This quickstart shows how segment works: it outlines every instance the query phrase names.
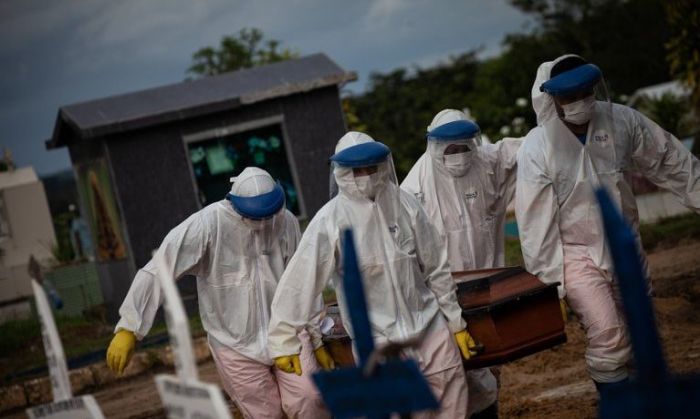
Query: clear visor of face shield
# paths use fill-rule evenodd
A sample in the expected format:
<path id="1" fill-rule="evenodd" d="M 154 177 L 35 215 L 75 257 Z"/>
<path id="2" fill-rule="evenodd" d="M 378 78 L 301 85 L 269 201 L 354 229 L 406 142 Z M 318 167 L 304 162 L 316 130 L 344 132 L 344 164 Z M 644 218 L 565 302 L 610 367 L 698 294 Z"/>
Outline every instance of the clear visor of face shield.
<path id="1" fill-rule="evenodd" d="M 386 179 L 396 185 L 398 185 L 398 181 L 396 175 L 392 156 L 390 153 L 384 162 L 363 167 L 350 168 L 341 166 L 334 162 L 330 162 L 329 187 L 329 198 L 331 199 L 338 195 L 339 189 L 335 174 L 337 170 L 347 170 L 349 175 L 355 179 L 356 176 L 369 178 L 371 174 L 373 178 L 381 178 L 380 180 Z M 372 173 L 372 168 L 376 166 L 376 172 Z M 369 181 L 367 180 L 360 180 L 360 183 Z"/>
<path id="2" fill-rule="evenodd" d="M 428 140 L 428 154 L 434 159 L 436 159 L 444 163 L 445 159 L 453 159 L 457 157 L 446 157 L 449 156 L 463 154 L 472 155 L 477 147 L 481 146 L 482 142 L 481 135 L 479 134 L 469 139 L 445 141 L 446 140 Z"/>
<path id="3" fill-rule="evenodd" d="M 478 147 L 482 145 L 482 140 L 480 132 L 473 137 L 468 139 L 446 142 L 447 146 L 444 151 L 445 155 L 461 153 L 472 152 Z"/>

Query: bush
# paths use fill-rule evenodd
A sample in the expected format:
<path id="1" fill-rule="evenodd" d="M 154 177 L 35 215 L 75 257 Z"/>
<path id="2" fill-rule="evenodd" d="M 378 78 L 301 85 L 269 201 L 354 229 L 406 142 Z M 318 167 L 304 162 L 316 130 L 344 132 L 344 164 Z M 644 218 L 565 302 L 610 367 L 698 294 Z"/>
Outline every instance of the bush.
<path id="1" fill-rule="evenodd" d="M 684 215 L 666 218 L 659 221 L 653 224 L 641 224 L 640 231 L 643 246 L 646 251 L 651 251 L 656 249 L 673 247 L 682 241 L 691 240 L 700 240 L 700 217 L 696 214 L 688 214 Z"/>
<path id="2" fill-rule="evenodd" d="M 0 358 L 13 355 L 13 353 L 26 346 L 27 342 L 40 337 L 40 325 L 38 319 L 34 318 L 28 318 L 30 319 L 13 320 L 0 324 L 0 336 L 3 336 L 0 340 Z"/>

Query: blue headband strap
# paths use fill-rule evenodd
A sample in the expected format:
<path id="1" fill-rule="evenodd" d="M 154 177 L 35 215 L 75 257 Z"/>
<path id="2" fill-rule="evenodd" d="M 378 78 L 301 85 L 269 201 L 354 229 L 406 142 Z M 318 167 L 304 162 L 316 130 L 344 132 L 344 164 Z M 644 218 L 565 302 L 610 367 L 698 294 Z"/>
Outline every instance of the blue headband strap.
<path id="1" fill-rule="evenodd" d="M 381 142 L 368 142 L 355 145 L 347 148 L 331 156 L 330 160 L 342 167 L 356 168 L 361 167 L 372 166 L 385 161 L 390 152 L 389 148 Z"/>
<path id="2" fill-rule="evenodd" d="M 440 141 L 451 141 L 463 139 L 469 139 L 474 137 L 479 134 L 480 130 L 479 126 L 474 122 L 466 120 L 457 120 L 439 126 L 428 132 L 426 135 L 427 140 Z"/>
<path id="3" fill-rule="evenodd" d="M 560 74 L 543 83 L 539 90 L 554 96 L 565 96 L 592 89 L 602 78 L 602 72 L 595 64 L 585 64 Z"/>
<path id="4" fill-rule="evenodd" d="M 260 195 L 248 197 L 237 196 L 227 192 L 226 199 L 230 201 L 235 211 L 242 216 L 252 219 L 258 220 L 268 218 L 278 212 L 284 206 L 285 200 L 285 195 L 283 190 L 279 183 L 276 183 L 272 191 Z"/>

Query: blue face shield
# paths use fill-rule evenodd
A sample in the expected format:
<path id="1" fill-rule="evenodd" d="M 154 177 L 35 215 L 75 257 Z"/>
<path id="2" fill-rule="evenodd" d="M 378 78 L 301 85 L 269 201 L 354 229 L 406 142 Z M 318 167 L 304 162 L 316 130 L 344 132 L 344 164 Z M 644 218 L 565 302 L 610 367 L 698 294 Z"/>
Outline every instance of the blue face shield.
<path id="1" fill-rule="evenodd" d="M 347 148 L 331 156 L 330 161 L 341 167 L 354 168 L 364 167 L 376 165 L 385 161 L 389 155 L 390 151 L 388 147 L 382 143 L 378 142 L 368 142 L 355 145 Z"/>
<path id="2" fill-rule="evenodd" d="M 569 96 L 574 95 L 580 92 L 591 91 L 598 83 L 602 78 L 602 72 L 595 64 L 584 64 L 555 76 L 543 83 L 540 87 L 540 91 L 547 93 L 553 96 Z"/>
<path id="3" fill-rule="evenodd" d="M 239 214 L 244 217 L 255 220 L 263 220 L 271 217 L 279 211 L 285 205 L 285 195 L 281 186 L 277 183 L 272 191 L 260 195 L 248 197 L 237 196 L 230 193 L 226 194 L 226 199 L 231 202 L 233 209 Z"/>
<path id="4" fill-rule="evenodd" d="M 466 141 L 470 152 L 472 151 L 477 147 L 481 145 L 480 127 L 475 123 L 467 120 L 457 120 L 439 126 L 427 132 L 426 137 L 427 141 L 444 142 L 452 142 L 462 140 Z"/>

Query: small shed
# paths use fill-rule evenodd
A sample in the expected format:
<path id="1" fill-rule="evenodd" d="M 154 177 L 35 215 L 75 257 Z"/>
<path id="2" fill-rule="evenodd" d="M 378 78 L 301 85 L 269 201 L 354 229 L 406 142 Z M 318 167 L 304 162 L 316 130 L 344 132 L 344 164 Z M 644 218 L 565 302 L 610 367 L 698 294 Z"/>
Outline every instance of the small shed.
<path id="1" fill-rule="evenodd" d="M 336 142 L 347 131 L 338 90 L 346 83 L 356 79 L 356 73 L 345 71 L 324 54 L 315 54 L 297 59 L 60 107 L 52 137 L 45 142 L 48 150 L 67 146 L 76 176 L 81 202 L 81 211 L 91 228 L 102 289 L 110 318 L 114 318 L 137 269 L 145 264 L 169 230 L 205 205 L 223 198 L 230 187 L 229 178 L 251 164 L 266 169 L 281 183 L 286 192 L 288 208 L 301 218 L 310 218 L 328 199 L 329 166 L 327 162 Z"/>

